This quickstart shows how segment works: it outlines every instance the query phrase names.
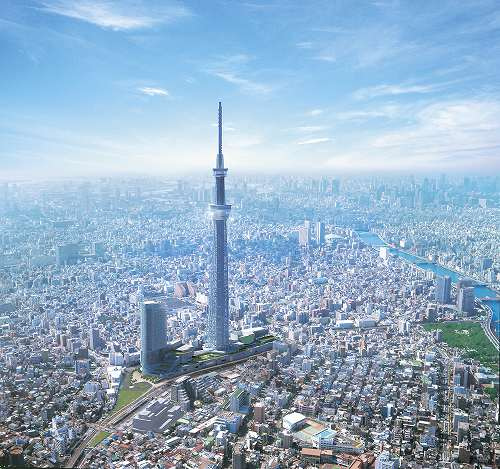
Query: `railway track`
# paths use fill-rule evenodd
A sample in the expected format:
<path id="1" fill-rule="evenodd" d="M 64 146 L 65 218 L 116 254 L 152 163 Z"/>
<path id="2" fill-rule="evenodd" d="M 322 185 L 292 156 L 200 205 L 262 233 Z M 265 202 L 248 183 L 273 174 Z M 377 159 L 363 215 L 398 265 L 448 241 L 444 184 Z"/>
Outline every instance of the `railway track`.
<path id="1" fill-rule="evenodd" d="M 186 373 L 182 373 L 173 377 L 168 378 L 156 384 L 144 394 L 132 402 L 115 413 L 109 415 L 92 425 L 92 428 L 87 431 L 82 440 L 76 447 L 67 461 L 64 467 L 84 467 L 85 458 L 81 459 L 84 452 L 88 445 L 98 432 L 98 429 L 103 429 L 114 431 L 116 426 L 128 418 L 149 401 L 157 397 L 163 393 L 169 385 L 181 376 L 197 377 L 214 371 L 233 367 L 250 359 L 267 353 L 267 351 L 263 351 L 236 361 L 214 365 L 214 366 Z"/>

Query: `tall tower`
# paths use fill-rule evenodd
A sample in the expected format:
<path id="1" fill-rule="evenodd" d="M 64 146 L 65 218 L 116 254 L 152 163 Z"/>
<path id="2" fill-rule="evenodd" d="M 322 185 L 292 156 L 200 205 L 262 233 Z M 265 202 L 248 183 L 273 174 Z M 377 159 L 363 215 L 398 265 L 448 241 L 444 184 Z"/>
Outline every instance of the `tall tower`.
<path id="1" fill-rule="evenodd" d="M 225 177 L 228 169 L 224 167 L 224 160 L 222 150 L 222 105 L 219 101 L 218 132 L 218 152 L 216 162 L 216 166 L 213 170 L 215 181 L 215 203 L 210 205 L 213 223 L 213 244 L 211 256 L 210 275 L 208 325 L 207 343 L 212 348 L 223 351 L 227 351 L 229 347 L 228 265 L 227 246 L 227 229 L 226 222 L 232 205 L 226 204 L 225 195 Z"/>

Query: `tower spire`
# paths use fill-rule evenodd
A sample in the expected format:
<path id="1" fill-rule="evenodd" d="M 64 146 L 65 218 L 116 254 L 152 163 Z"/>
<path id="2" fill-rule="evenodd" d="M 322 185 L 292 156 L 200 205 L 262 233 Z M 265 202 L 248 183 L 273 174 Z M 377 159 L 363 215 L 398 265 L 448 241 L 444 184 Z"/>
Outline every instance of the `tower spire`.
<path id="1" fill-rule="evenodd" d="M 218 117 L 218 148 L 217 163 L 216 167 L 219 168 L 223 168 L 224 166 L 223 156 L 222 149 L 222 104 L 219 100 Z"/>

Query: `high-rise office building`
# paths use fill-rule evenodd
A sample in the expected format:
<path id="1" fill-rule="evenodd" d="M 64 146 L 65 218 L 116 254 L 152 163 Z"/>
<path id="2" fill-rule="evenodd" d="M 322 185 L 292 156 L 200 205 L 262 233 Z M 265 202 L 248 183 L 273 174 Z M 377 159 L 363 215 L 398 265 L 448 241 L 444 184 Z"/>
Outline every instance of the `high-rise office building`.
<path id="1" fill-rule="evenodd" d="M 89 348 L 92 350 L 96 350 L 100 348 L 101 346 L 101 341 L 98 328 L 92 327 L 91 327 L 89 333 Z"/>
<path id="2" fill-rule="evenodd" d="M 226 203 L 225 192 L 225 177 L 228 169 L 224 167 L 224 160 L 222 150 L 222 106 L 219 101 L 218 138 L 218 154 L 216 160 L 216 166 L 213 170 L 215 181 L 215 203 L 210 205 L 213 222 L 213 242 L 210 266 L 209 305 L 207 329 L 207 344 L 213 349 L 225 351 L 229 350 L 229 311 L 228 280 L 227 233 L 226 223 L 232 206 Z"/>
<path id="3" fill-rule="evenodd" d="M 410 322 L 403 319 L 400 319 L 398 322 L 398 330 L 399 334 L 406 335 L 408 335 L 410 332 L 411 328 L 411 324 Z"/>
<path id="4" fill-rule="evenodd" d="M 320 193 L 326 193 L 328 189 L 329 182 L 327 178 L 325 177 L 323 177 L 320 182 L 320 184 L 319 189 Z"/>
<path id="5" fill-rule="evenodd" d="M 435 298 L 436 302 L 443 304 L 449 304 L 451 296 L 451 279 L 448 275 L 443 277 L 437 277 L 436 281 Z"/>
<path id="6" fill-rule="evenodd" d="M 389 254 L 390 254 L 389 248 L 385 247 L 380 247 L 379 250 L 379 255 L 382 259 L 386 260 L 389 258 Z"/>
<path id="7" fill-rule="evenodd" d="M 486 258 L 484 257 L 480 259 L 480 270 L 483 272 L 492 267 L 493 264 L 493 260 L 490 258 Z"/>
<path id="8" fill-rule="evenodd" d="M 332 193 L 334 194 L 338 194 L 340 190 L 340 181 L 335 179 L 333 179 L 331 183 Z"/>
<path id="9" fill-rule="evenodd" d="M 457 301 L 458 308 L 460 312 L 464 312 L 471 313 L 474 311 L 475 297 L 474 291 L 474 287 L 466 287 L 464 288 L 460 288 L 458 292 Z"/>
<path id="10" fill-rule="evenodd" d="M 319 246 L 323 246 L 325 243 L 325 226 L 323 222 L 319 221 L 316 224 L 316 244 Z"/>
<path id="11" fill-rule="evenodd" d="M 303 227 L 299 227 L 299 245 L 305 247 L 309 246 L 310 242 L 310 233 L 309 229 L 305 226 L 301 226 Z"/>
<path id="12" fill-rule="evenodd" d="M 152 301 L 144 301 L 142 305 L 141 318 L 141 350 L 140 359 L 142 371 L 145 373 L 153 372 L 155 367 L 161 360 L 161 352 L 167 345 L 165 318 L 165 311 L 163 306 L 160 302 Z"/>
<path id="13" fill-rule="evenodd" d="M 105 253 L 105 248 L 104 243 L 100 242 L 93 242 L 92 245 L 92 253 L 95 257 L 100 258 L 104 257 Z"/>

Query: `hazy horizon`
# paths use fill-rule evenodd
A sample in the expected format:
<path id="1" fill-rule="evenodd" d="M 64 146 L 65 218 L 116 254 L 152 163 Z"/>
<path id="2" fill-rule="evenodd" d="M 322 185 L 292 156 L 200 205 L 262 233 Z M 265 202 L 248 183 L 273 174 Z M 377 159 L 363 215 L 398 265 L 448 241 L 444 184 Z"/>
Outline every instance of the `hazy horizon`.
<path id="1" fill-rule="evenodd" d="M 281 170 L 277 169 L 265 171 L 263 169 L 243 170 L 229 168 L 228 178 L 228 184 L 231 185 L 231 180 L 249 179 L 265 177 L 271 179 L 277 177 L 304 179 L 319 179 L 324 178 L 346 180 L 354 179 L 365 180 L 394 180 L 414 178 L 420 181 L 426 178 L 437 179 L 444 174 L 451 180 L 459 180 L 464 178 L 497 179 L 500 175 L 496 173 L 492 174 L 486 170 L 482 172 L 450 171 L 445 172 L 419 171 L 335 171 L 323 172 L 325 171 Z M 12 173 L 4 172 L 0 175 L 0 183 L 25 183 L 62 182 L 66 181 L 103 179 L 116 180 L 138 179 L 177 180 L 185 178 L 192 178 L 199 180 L 211 181 L 211 170 L 213 165 L 210 160 L 204 167 L 197 170 L 182 170 L 167 172 L 160 171 L 142 172 L 138 170 L 132 170 L 124 172 L 114 171 L 97 171 L 93 173 L 82 172 L 78 173 L 56 174 L 44 173 L 39 172 L 30 174 L 26 171 L 21 171 Z"/>

